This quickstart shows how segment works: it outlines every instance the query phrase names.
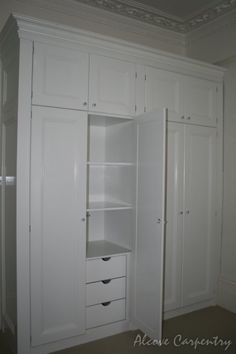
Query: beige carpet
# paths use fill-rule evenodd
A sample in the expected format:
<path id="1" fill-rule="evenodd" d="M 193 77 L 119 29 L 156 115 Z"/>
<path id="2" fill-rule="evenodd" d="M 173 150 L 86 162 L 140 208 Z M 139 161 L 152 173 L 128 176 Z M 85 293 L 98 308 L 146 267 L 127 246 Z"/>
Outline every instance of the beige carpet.
<path id="1" fill-rule="evenodd" d="M 209 308 L 191 313 L 187 315 L 177 317 L 164 322 L 163 338 L 165 342 L 160 348 L 157 343 L 147 343 L 147 339 L 144 338 L 142 333 L 137 331 L 133 332 L 127 332 L 83 345 L 54 353 L 55 354 L 141 354 L 164 353 L 168 354 L 177 353 L 186 353 L 190 354 L 205 353 L 207 354 L 224 353 L 236 354 L 236 315 L 219 307 L 209 307 Z M 0 336 L 0 354 L 10 354 L 3 345 L 2 336 Z"/>

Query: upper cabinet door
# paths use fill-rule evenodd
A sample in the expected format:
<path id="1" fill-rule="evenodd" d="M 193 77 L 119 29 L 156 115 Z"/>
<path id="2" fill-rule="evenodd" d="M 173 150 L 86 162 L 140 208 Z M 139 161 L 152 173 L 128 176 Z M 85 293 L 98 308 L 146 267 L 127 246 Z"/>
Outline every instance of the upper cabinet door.
<path id="1" fill-rule="evenodd" d="M 213 82 L 206 80 L 188 77 L 184 78 L 184 114 L 186 122 L 196 124 L 208 126 L 216 126 L 217 94 L 217 84 Z"/>
<path id="2" fill-rule="evenodd" d="M 129 116 L 135 114 L 135 64 L 124 61 L 95 55 L 92 55 L 90 59 L 90 72 L 89 95 L 89 111 L 100 112 Z"/>
<path id="3" fill-rule="evenodd" d="M 136 239 L 135 262 L 134 296 L 133 309 L 133 319 L 139 329 L 152 338 L 161 339 L 162 331 L 163 289 L 164 236 L 165 224 L 165 171 L 166 149 L 166 119 L 164 111 L 154 111 L 156 112 L 147 113 L 137 118 L 138 153 L 137 168 L 137 226 Z"/>
<path id="4" fill-rule="evenodd" d="M 88 69 L 89 61 L 88 54 L 79 51 L 79 50 L 62 47 L 49 44 L 40 43 L 36 42 L 34 46 L 33 79 L 33 104 L 56 107 L 76 109 L 86 109 L 88 102 Z"/>
<path id="5" fill-rule="evenodd" d="M 33 107 L 32 118 L 31 186 L 31 310 L 32 342 L 33 346 L 59 340 L 84 333 L 85 329 L 85 281 L 86 227 L 85 217 L 86 213 L 86 165 L 87 113 L 73 110 L 68 110 L 43 107 Z"/>
<path id="6" fill-rule="evenodd" d="M 145 92 L 146 111 L 150 112 L 156 109 L 168 108 L 168 120 L 173 121 L 180 121 L 184 119 L 180 118 L 183 116 L 183 100 L 182 85 L 181 76 L 177 74 L 153 68 L 147 67 L 146 69 Z"/>

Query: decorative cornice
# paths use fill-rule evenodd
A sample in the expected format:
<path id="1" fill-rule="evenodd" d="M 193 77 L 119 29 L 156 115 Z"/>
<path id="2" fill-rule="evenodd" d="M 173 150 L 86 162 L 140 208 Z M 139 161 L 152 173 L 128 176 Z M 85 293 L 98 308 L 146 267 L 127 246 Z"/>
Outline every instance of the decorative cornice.
<path id="1" fill-rule="evenodd" d="M 181 33 L 186 33 L 205 24 L 210 22 L 220 16 L 236 8 L 236 0 L 220 0 L 214 5 L 188 20 L 183 22 L 183 21 L 173 18 L 173 16 L 169 16 L 168 14 L 164 14 L 156 9 L 149 6 L 142 5 L 133 0 L 75 0 L 75 1 L 83 3 L 87 5 L 92 6 L 118 14 L 132 18 L 152 25 L 161 27 L 170 30 Z"/>

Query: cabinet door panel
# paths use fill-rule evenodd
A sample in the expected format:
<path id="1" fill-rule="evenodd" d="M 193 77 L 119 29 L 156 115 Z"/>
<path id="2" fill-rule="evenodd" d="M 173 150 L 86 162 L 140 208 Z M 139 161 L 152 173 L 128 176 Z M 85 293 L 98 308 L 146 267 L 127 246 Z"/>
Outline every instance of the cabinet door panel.
<path id="1" fill-rule="evenodd" d="M 183 114 L 182 99 L 182 87 L 181 76 L 177 74 L 152 68 L 146 68 L 145 94 L 146 108 L 148 112 L 158 109 L 168 108 L 168 120 L 172 121 L 180 121 Z"/>
<path id="2" fill-rule="evenodd" d="M 36 41 L 34 48 L 33 79 L 33 104 L 57 107 L 77 109 L 83 109 L 87 107 L 85 104 L 88 100 L 88 65 L 89 63 L 88 54 L 79 51 L 75 49 L 66 48 L 53 45 L 38 43 Z"/>
<path id="3" fill-rule="evenodd" d="M 32 130 L 31 210 L 31 306 L 32 344 L 37 345 L 58 340 L 83 333 L 85 329 L 85 269 L 86 223 L 82 221 L 86 212 L 86 152 L 87 116 L 86 112 L 80 112 L 50 108 L 33 107 Z"/>
<path id="4" fill-rule="evenodd" d="M 216 99 L 217 94 L 216 89 L 216 84 L 210 81 L 193 78 L 185 78 L 184 96 L 184 100 L 185 120 L 189 123 L 199 124 L 209 126 L 216 126 L 216 106 L 217 108 Z"/>
<path id="5" fill-rule="evenodd" d="M 183 258 L 183 305 L 189 305 L 194 303 L 212 298 L 213 296 L 215 282 L 216 256 L 216 200 L 216 158 L 215 154 L 216 146 L 216 129 L 203 127 L 189 126 L 186 129 L 186 170 L 185 201 L 184 242 L 183 247 L 184 251 Z"/>
<path id="6" fill-rule="evenodd" d="M 90 99 L 89 108 L 92 111 L 110 113 L 124 115 L 133 115 L 135 112 L 135 65 L 131 63 L 119 60 L 117 60 L 100 56 L 94 56 L 92 55 L 90 59 L 90 85 L 89 87 L 90 91 L 89 95 Z"/>
<path id="7" fill-rule="evenodd" d="M 183 226 L 183 187 L 184 165 L 184 126 L 180 124 L 170 122 L 168 123 L 167 148 L 167 190 L 166 207 L 167 219 L 165 243 L 165 272 L 164 283 L 165 287 L 164 292 L 164 310 L 166 311 L 175 309 L 181 306 L 182 278 L 182 248 Z"/>
<path id="8" fill-rule="evenodd" d="M 157 112 L 148 113 L 138 118 L 138 140 L 137 191 L 137 229 L 135 259 L 135 282 L 133 312 L 134 321 L 138 327 L 152 338 L 161 339 L 162 327 L 163 272 L 164 252 L 165 207 L 165 172 L 166 118 L 162 112 L 156 111 Z"/>

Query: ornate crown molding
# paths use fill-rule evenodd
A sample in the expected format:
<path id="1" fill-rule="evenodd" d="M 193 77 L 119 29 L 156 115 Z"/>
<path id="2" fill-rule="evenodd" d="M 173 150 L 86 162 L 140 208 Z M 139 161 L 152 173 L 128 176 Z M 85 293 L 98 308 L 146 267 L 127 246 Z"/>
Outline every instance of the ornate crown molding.
<path id="1" fill-rule="evenodd" d="M 200 13 L 192 18 L 184 22 L 166 14 L 164 14 L 156 9 L 152 8 L 149 6 L 142 5 L 133 0 L 75 0 L 75 1 L 83 3 L 87 5 L 92 6 L 118 14 L 132 18 L 152 25 L 161 27 L 170 30 L 181 33 L 185 33 L 189 32 L 194 29 L 203 25 L 210 22 L 220 16 L 236 8 L 236 0 L 222 0 L 217 2 L 216 4 Z"/>

